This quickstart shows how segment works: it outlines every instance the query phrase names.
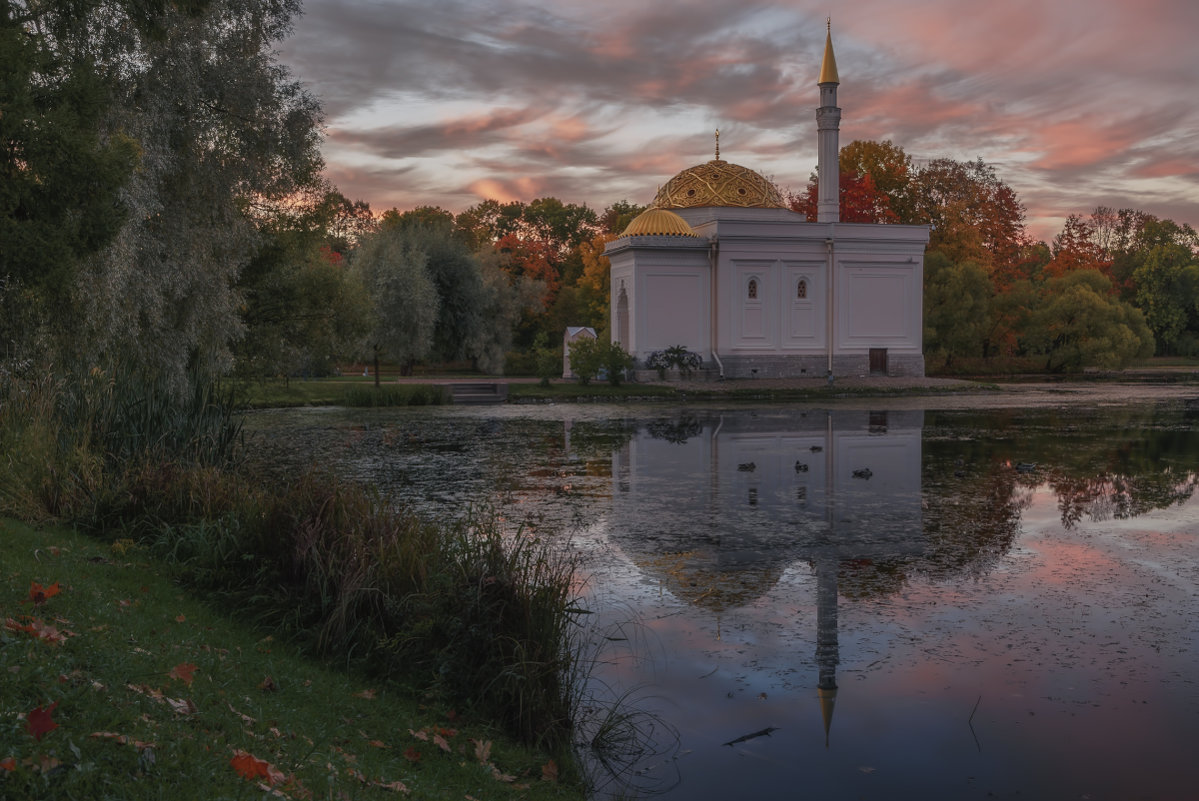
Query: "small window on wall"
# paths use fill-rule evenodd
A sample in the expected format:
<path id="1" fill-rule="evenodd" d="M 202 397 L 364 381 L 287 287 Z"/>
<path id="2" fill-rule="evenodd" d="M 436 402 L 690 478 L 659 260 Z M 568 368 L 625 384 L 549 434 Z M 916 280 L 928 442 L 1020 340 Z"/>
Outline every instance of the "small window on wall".
<path id="1" fill-rule="evenodd" d="M 806 299 L 808 296 L 808 287 L 806 279 L 799 279 L 797 286 L 797 299 Z"/>
<path id="2" fill-rule="evenodd" d="M 754 300 L 758 299 L 758 282 L 756 278 L 751 278 L 748 283 L 747 292 L 747 298 L 750 300 Z"/>

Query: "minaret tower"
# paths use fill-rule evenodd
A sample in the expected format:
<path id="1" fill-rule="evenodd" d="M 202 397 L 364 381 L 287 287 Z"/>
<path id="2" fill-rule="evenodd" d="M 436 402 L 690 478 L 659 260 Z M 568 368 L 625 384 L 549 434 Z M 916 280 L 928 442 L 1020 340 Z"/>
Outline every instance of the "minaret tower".
<path id="1" fill-rule="evenodd" d="M 821 104 L 816 113 L 819 134 L 817 222 L 839 222 L 839 124 L 842 110 L 837 106 L 836 94 L 839 81 L 831 38 L 831 17 L 826 21 L 827 27 L 826 44 L 818 82 Z"/>
<path id="2" fill-rule="evenodd" d="M 817 559 L 816 567 L 817 583 L 817 642 L 816 659 L 819 671 L 817 690 L 821 708 L 827 747 L 837 693 L 836 670 L 839 660 L 838 631 L 838 580 L 837 576 L 838 564 L 834 558 Z"/>

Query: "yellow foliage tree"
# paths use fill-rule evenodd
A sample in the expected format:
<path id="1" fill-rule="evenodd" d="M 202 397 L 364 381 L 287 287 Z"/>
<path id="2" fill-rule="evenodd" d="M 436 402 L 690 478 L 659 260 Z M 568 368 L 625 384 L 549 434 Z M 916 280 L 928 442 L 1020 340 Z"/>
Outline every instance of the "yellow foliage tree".
<path id="1" fill-rule="evenodd" d="M 604 254 L 605 245 L 616 238 L 615 234 L 603 233 L 579 244 L 579 250 L 583 265 L 583 270 L 577 284 L 580 305 L 591 322 L 603 328 L 609 319 L 610 261 Z"/>

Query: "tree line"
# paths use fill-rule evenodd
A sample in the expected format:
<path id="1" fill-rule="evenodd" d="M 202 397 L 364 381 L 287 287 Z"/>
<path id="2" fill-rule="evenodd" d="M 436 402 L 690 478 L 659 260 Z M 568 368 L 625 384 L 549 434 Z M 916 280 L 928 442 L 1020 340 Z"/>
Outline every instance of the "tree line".
<path id="1" fill-rule="evenodd" d="M 608 266 L 602 250 L 645 207 L 621 201 L 600 211 L 550 197 L 524 202 L 483 201 L 458 214 L 434 207 L 377 213 L 362 201 L 352 201 L 321 177 L 319 104 L 278 64 L 274 49 L 299 11 L 299 0 L 82 0 L 68 4 L 6 0 L 0 15 L 0 139 L 5 151 L 0 198 L 0 366 L 4 374 L 105 370 L 134 371 L 146 382 L 178 398 L 221 376 L 320 375 L 347 361 L 388 361 L 408 373 L 421 363 L 466 362 L 485 372 L 532 372 L 569 325 L 608 326 Z M 1029 238 L 1021 201 L 990 164 L 940 159 L 918 166 L 892 142 L 854 141 L 841 150 L 842 221 L 931 225 L 925 274 L 925 342 L 930 368 L 952 367 L 955 359 L 1010 357 L 1037 359 L 1047 371 L 1122 365 L 1153 353 L 1199 356 L 1199 238 L 1190 226 L 1130 209 L 1101 209 L 1071 217 L 1050 244 Z M 793 209 L 814 219 L 815 176 L 805 191 L 789 198 Z"/>
<path id="2" fill-rule="evenodd" d="M 892 142 L 854 141 L 841 149 L 841 220 L 848 222 L 925 224 L 932 227 L 925 263 L 924 317 L 926 354 L 931 368 L 952 367 L 955 359 L 1022 358 L 1051 373 L 1090 367 L 1120 367 L 1151 355 L 1199 356 L 1199 236 L 1192 227 L 1137 210 L 1097 207 L 1088 214 L 1072 214 L 1050 243 L 1034 240 L 1027 231 L 1024 204 L 990 164 L 941 158 L 920 166 Z M 811 177 L 806 193 L 792 199 L 792 208 L 815 220 L 816 176 Z"/>

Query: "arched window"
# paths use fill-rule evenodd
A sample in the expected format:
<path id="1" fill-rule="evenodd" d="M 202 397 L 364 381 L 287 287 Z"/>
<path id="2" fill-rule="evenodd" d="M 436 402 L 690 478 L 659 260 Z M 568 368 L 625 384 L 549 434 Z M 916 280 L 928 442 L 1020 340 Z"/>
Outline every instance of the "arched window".
<path id="1" fill-rule="evenodd" d="M 808 295 L 808 288 L 806 279 L 800 279 L 797 286 L 797 299 L 806 299 Z"/>
<path id="2" fill-rule="evenodd" d="M 756 300 L 758 297 L 758 282 L 756 278 L 751 278 L 748 283 L 747 292 L 747 298 L 751 300 Z"/>

